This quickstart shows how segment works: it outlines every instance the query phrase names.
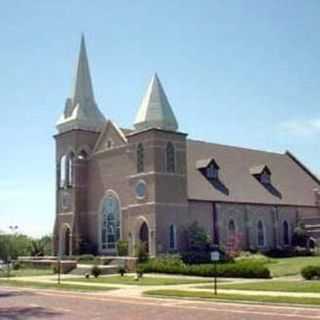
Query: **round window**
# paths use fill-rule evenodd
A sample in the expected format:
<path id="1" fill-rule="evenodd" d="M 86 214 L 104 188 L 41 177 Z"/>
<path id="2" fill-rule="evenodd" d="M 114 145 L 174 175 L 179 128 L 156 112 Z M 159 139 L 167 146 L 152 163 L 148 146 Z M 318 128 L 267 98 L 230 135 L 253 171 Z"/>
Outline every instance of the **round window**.
<path id="1" fill-rule="evenodd" d="M 146 186 L 144 181 L 139 181 L 136 186 L 136 196 L 139 198 L 144 198 L 145 194 L 145 190 Z"/>

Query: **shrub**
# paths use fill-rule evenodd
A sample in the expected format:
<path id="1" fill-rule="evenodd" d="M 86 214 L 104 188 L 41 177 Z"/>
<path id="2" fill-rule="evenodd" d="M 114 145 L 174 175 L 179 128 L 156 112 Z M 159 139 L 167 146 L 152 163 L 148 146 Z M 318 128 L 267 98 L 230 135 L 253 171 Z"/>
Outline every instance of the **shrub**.
<path id="1" fill-rule="evenodd" d="M 320 279 L 320 266 L 306 266 L 301 270 L 301 274 L 304 279 L 307 280 Z"/>
<path id="2" fill-rule="evenodd" d="M 266 252 L 265 251 L 266 256 L 274 258 L 297 257 L 300 256 L 310 256 L 314 255 L 314 251 L 313 253 L 310 249 L 303 247 L 292 247 L 294 248 L 278 249 L 273 249 Z"/>
<path id="3" fill-rule="evenodd" d="M 180 259 L 160 258 L 153 258 L 146 262 L 139 265 L 145 273 L 152 272 L 174 274 L 179 274 L 196 276 L 211 277 L 215 276 L 215 269 L 214 264 L 188 265 L 184 264 Z M 232 277 L 255 278 L 271 278 L 270 270 L 266 267 L 264 262 L 248 260 L 243 259 L 239 261 L 233 262 L 217 263 L 217 276 L 222 277 Z"/>
<path id="4" fill-rule="evenodd" d="M 117 243 L 117 252 L 119 256 L 128 256 L 128 241 L 123 240 L 119 240 Z"/>
<path id="5" fill-rule="evenodd" d="M 101 273 L 101 269 L 96 265 L 94 266 L 93 266 L 91 270 L 91 274 L 96 278 L 97 278 L 99 277 Z"/>
<path id="6" fill-rule="evenodd" d="M 138 279 L 142 278 L 144 273 L 144 268 L 140 265 L 139 265 L 136 270 L 137 276 Z"/>
<path id="7" fill-rule="evenodd" d="M 144 262 L 148 260 L 147 244 L 143 242 L 141 242 L 137 244 L 135 249 L 136 253 L 136 257 L 138 258 L 138 262 Z"/>
<path id="8" fill-rule="evenodd" d="M 22 266 L 21 266 L 20 262 L 16 261 L 14 262 L 12 268 L 13 266 L 13 270 L 17 270 L 21 269 Z"/>
<path id="9" fill-rule="evenodd" d="M 88 254 L 83 254 L 85 255 L 81 255 L 76 258 L 78 262 L 93 262 L 91 263 L 95 262 L 96 258 L 94 255 Z"/>
<path id="10" fill-rule="evenodd" d="M 118 270 L 119 274 L 123 277 L 126 272 L 127 272 L 125 267 L 119 267 Z"/>
<path id="11" fill-rule="evenodd" d="M 210 263 L 210 252 L 208 251 L 186 251 L 181 254 L 182 260 L 184 263 L 189 264 L 193 264 Z"/>

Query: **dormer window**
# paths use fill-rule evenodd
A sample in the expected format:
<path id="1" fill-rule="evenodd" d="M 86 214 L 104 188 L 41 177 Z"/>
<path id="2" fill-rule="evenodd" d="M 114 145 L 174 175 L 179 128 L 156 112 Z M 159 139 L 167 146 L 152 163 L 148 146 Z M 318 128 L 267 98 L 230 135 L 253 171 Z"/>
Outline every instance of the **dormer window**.
<path id="1" fill-rule="evenodd" d="M 206 171 L 206 175 L 208 179 L 217 179 L 218 177 L 218 169 L 214 164 L 210 164 L 207 168 Z"/>
<path id="2" fill-rule="evenodd" d="M 261 165 L 259 166 L 257 166 L 250 168 L 250 172 L 258 181 L 264 185 L 270 185 L 271 183 L 271 172 L 267 165 Z"/>
<path id="3" fill-rule="evenodd" d="M 270 184 L 271 180 L 270 178 L 270 174 L 266 172 L 264 172 L 260 177 L 260 182 L 263 184 Z"/>
<path id="4" fill-rule="evenodd" d="M 202 160 L 198 160 L 196 164 L 197 169 L 208 179 L 211 180 L 218 180 L 219 176 L 219 167 L 216 162 L 213 158 L 209 158 L 211 159 Z"/>

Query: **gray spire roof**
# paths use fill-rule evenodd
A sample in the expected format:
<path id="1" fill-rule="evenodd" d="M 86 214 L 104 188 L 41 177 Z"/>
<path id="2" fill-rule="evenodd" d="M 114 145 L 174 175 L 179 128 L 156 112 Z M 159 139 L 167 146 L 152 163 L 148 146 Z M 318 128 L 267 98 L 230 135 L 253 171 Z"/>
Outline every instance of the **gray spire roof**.
<path id="1" fill-rule="evenodd" d="M 149 128 L 158 128 L 166 130 L 176 131 L 178 128 L 178 124 L 169 102 L 157 74 L 154 75 L 149 85 L 146 93 L 143 99 L 135 120 L 134 125 L 137 130 L 141 130 Z"/>
<path id="2" fill-rule="evenodd" d="M 82 34 L 81 40 L 80 51 L 77 65 L 75 75 L 73 89 L 71 97 L 67 98 L 64 112 L 57 123 L 57 128 L 60 133 L 74 129 L 81 129 L 93 131 L 100 131 L 105 123 L 105 118 L 98 108 L 95 101 L 94 96 L 91 79 L 84 37 Z"/>

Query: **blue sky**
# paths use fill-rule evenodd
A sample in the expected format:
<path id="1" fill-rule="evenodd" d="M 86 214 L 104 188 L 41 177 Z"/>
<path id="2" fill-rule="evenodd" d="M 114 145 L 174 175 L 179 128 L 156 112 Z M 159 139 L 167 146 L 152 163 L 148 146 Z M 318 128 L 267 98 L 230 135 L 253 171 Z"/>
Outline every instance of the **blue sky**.
<path id="1" fill-rule="evenodd" d="M 319 0 L 297 1 L 214 0 L 114 1 L 26 1 L 8 0 L 1 3 L 0 20 L 0 108 L 1 112 L 0 143 L 2 149 L 0 171 L 0 230 L 6 230 L 11 225 L 18 225 L 21 231 L 36 236 L 51 232 L 54 218 L 54 143 L 55 123 L 63 109 L 65 100 L 70 93 L 81 32 L 85 33 L 96 100 L 101 110 L 121 126 L 131 127 L 139 104 L 153 72 L 157 70 L 178 120 L 182 131 L 188 132 L 190 137 L 214 142 L 282 152 L 289 149 L 316 173 L 320 173 L 320 37 L 320 4 Z"/>

